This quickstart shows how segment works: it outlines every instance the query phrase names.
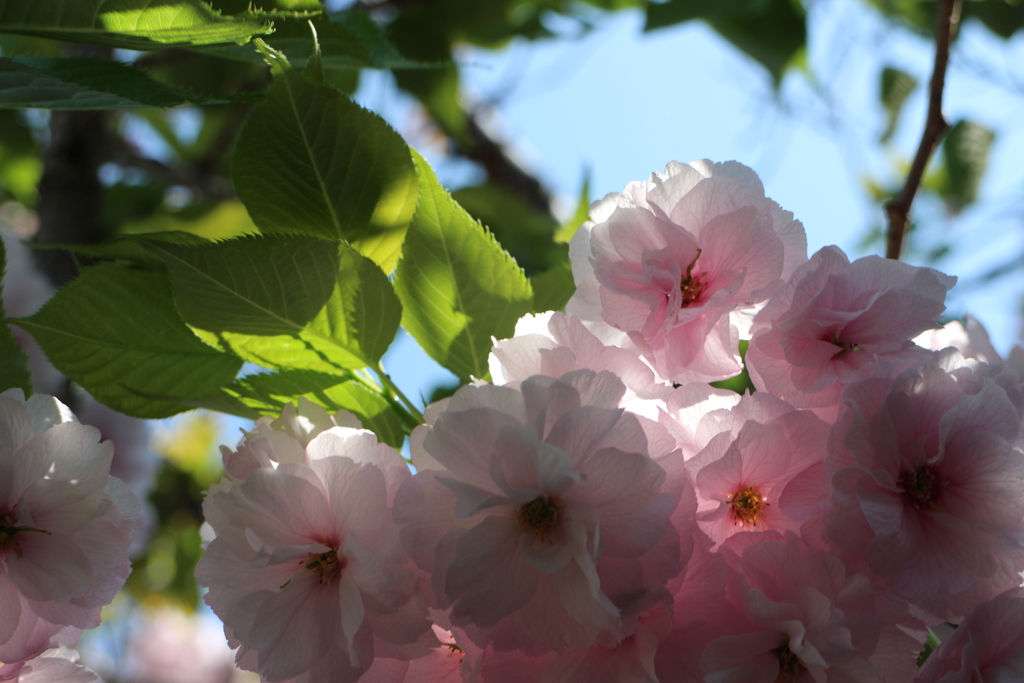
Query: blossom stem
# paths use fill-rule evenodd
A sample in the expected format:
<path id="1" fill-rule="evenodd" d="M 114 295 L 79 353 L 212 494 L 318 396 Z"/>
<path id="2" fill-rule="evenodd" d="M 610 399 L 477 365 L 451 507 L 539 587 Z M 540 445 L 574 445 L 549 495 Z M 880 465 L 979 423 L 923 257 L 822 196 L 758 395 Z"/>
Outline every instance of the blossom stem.
<path id="1" fill-rule="evenodd" d="M 379 362 L 377 368 L 377 373 L 381 381 L 384 385 L 392 394 L 395 397 L 402 402 L 410 414 L 417 422 L 417 424 L 421 424 L 425 423 L 425 419 L 422 413 L 404 394 L 394 383 Z"/>
<path id="2" fill-rule="evenodd" d="M 903 188 L 885 207 L 889 222 L 887 235 L 886 258 L 899 259 L 907 227 L 911 204 L 920 185 L 928 162 L 936 146 L 949 127 L 942 111 L 942 100 L 951 42 L 959 24 L 961 4 L 962 0 L 942 0 L 938 5 L 935 34 L 936 38 L 936 48 L 925 127 L 914 159 Z"/>

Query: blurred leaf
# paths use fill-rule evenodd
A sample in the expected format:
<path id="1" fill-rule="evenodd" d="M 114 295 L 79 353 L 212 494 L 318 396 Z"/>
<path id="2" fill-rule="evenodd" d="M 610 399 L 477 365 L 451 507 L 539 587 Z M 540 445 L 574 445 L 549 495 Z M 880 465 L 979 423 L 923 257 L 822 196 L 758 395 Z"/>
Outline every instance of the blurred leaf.
<path id="1" fill-rule="evenodd" d="M 174 45 L 199 45 L 228 42 L 245 43 L 254 36 L 272 32 L 272 26 L 258 21 L 225 17 L 198 0 L 0 0 L 0 32 L 30 35 L 75 42 L 138 50 L 156 49 Z"/>
<path id="2" fill-rule="evenodd" d="M 151 107 L 168 108 L 191 102 L 190 95 L 154 80 L 141 71 L 125 64 L 103 59 L 81 58 L 19 57 L 10 59 L 0 57 L 0 108 L 94 109 L 130 109 Z"/>
<path id="3" fill-rule="evenodd" d="M 955 212 L 962 209 L 976 200 L 980 181 L 988 162 L 989 151 L 995 136 L 991 130 L 982 125 L 965 120 L 961 120 L 950 129 L 943 142 L 942 148 L 947 174 L 946 182 L 941 195 Z"/>
<path id="4" fill-rule="evenodd" d="M 34 206 L 37 198 L 37 186 L 42 173 L 42 165 L 41 156 L 28 125 L 24 122 L 19 112 L 0 109 L 0 185 L 5 194 L 27 206 Z M 6 198 L 0 195 L 0 201 Z"/>
<path id="5" fill-rule="evenodd" d="M 13 388 L 21 388 L 27 397 L 32 393 L 32 386 L 27 357 L 16 341 L 10 329 L 6 324 L 0 323 L 0 392 Z M 0 240 L 0 282 L 2 282 L 3 275 L 6 271 L 6 253 L 4 245 Z M 0 298 L 0 319 L 5 316 L 2 303 L 2 298 Z M 2 286 L 0 286 L 0 296 L 2 296 Z"/>
<path id="6" fill-rule="evenodd" d="M 254 108 L 239 135 L 232 163 L 237 193 L 262 231 L 310 234 L 335 240 L 345 239 L 389 273 L 397 262 L 403 238 L 416 205 L 416 176 L 406 143 L 381 118 L 362 108 L 334 89 L 309 82 L 293 69 L 277 78 L 265 102 Z"/>
<path id="7" fill-rule="evenodd" d="M 164 201 L 165 187 L 151 184 L 130 184 L 119 182 L 104 188 L 103 205 L 105 223 L 115 229 L 125 223 L 150 216 L 162 206 Z"/>
<path id="8" fill-rule="evenodd" d="M 917 86 L 917 80 L 910 74 L 891 67 L 885 67 L 881 74 L 881 87 L 880 96 L 881 102 L 887 113 L 887 120 L 886 127 L 880 139 L 883 143 L 888 141 L 894 132 L 901 110 L 906 100 Z"/>
<path id="9" fill-rule="evenodd" d="M 1024 4 L 1017 0 L 969 0 L 961 4 L 961 23 L 973 18 L 979 20 L 991 31 L 1004 39 L 1010 37 L 1024 26 Z M 936 0 L 869 0 L 869 2 L 885 14 L 906 24 L 923 34 L 931 34 L 934 28 L 937 5 Z"/>
<path id="10" fill-rule="evenodd" d="M 420 180 L 420 199 L 395 277 L 395 289 L 403 305 L 403 325 L 429 355 L 461 378 L 486 376 L 492 337 L 507 338 L 512 336 L 516 321 L 530 309 L 533 294 L 525 274 L 489 233 L 452 199 L 439 182 L 427 162 L 414 153 Z"/>
<path id="11" fill-rule="evenodd" d="M 589 211 L 591 202 L 590 197 L 590 190 L 591 174 L 588 168 L 584 174 L 584 178 L 575 212 L 568 220 L 559 227 L 554 236 L 555 241 L 568 244 L 580 226 L 589 219 Z"/>
<path id="12" fill-rule="evenodd" d="M 797 0 L 671 0 L 665 4 L 648 4 L 645 32 L 697 18 L 705 20 L 715 31 L 742 51 L 765 66 L 778 84 L 787 66 L 806 48 L 806 25 L 804 10 Z"/>
<path id="13" fill-rule="evenodd" d="M 570 263 L 564 262 L 547 271 L 531 276 L 530 280 L 534 295 L 534 300 L 532 312 L 557 311 L 563 310 L 566 304 L 576 290 L 576 288 Z"/>
<path id="14" fill-rule="evenodd" d="M 119 264 L 102 264 L 86 270 L 74 281 L 60 290 L 32 317 L 14 319 L 16 324 L 32 334 L 54 366 L 109 407 L 132 416 L 146 418 L 166 417 L 183 411 L 179 404 L 148 398 L 157 395 L 187 398 L 205 395 L 230 382 L 241 367 L 241 360 L 215 350 L 197 338 L 184 323 L 175 309 L 169 281 L 164 273 L 141 270 Z"/>
<path id="15" fill-rule="evenodd" d="M 199 589 L 194 577 L 195 567 L 202 552 L 199 528 L 203 520 L 202 511 L 203 490 L 208 484 L 198 482 L 187 472 L 179 468 L 171 461 L 165 461 L 156 476 L 149 499 L 157 519 L 145 553 L 132 559 L 132 571 L 124 588 L 141 601 L 156 597 L 174 602 L 187 611 L 193 612 L 199 604 Z"/>
<path id="16" fill-rule="evenodd" d="M 386 277 L 379 267 L 347 246 L 310 237 L 292 236 L 261 236 L 195 246 L 177 245 L 162 241 L 141 240 L 142 247 L 163 259 L 169 269 L 177 307 L 188 324 L 212 334 L 219 344 L 247 360 L 271 368 L 315 370 L 332 374 L 345 374 L 345 369 L 376 365 L 394 337 L 400 321 L 401 307 Z"/>
<path id="17" fill-rule="evenodd" d="M 218 421 L 211 413 L 201 412 L 188 414 L 173 422 L 171 428 L 158 430 L 153 436 L 152 447 L 166 460 L 170 461 L 179 469 L 187 473 L 204 489 L 219 479 L 222 469 L 220 458 L 215 456 L 220 435 L 220 426 Z"/>
<path id="18" fill-rule="evenodd" d="M 452 193 L 452 198 L 474 218 L 486 225 L 501 244 L 515 259 L 528 275 L 543 271 L 568 259 L 566 247 L 554 242 L 553 236 L 558 224 L 551 215 L 538 211 L 529 206 L 518 196 L 501 186 L 493 183 L 464 188 Z"/>

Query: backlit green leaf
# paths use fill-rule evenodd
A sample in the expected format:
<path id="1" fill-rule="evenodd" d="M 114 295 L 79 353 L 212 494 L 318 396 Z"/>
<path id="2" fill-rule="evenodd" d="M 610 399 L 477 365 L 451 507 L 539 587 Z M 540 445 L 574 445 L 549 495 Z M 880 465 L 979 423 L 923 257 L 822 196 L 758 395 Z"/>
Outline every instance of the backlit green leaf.
<path id="1" fill-rule="evenodd" d="M 187 408 L 175 402 L 158 400 L 152 396 L 189 398 L 203 396 L 230 382 L 241 367 L 242 360 L 211 348 L 196 337 L 175 310 L 170 284 L 165 273 L 137 269 L 121 264 L 103 264 L 88 269 L 72 283 L 64 287 L 33 316 L 14 320 L 15 324 L 31 333 L 57 368 L 111 408 L 136 417 L 149 418 L 167 417 Z"/>
<path id="2" fill-rule="evenodd" d="M 397 260 L 407 226 L 415 208 L 417 185 L 416 176 L 406 143 L 384 121 L 329 86 L 311 83 L 293 69 L 277 77 L 265 102 L 254 108 L 241 132 L 232 163 L 237 190 L 257 226 L 264 232 L 281 232 L 314 235 L 334 240 L 345 239 L 389 273 Z"/>
<path id="3" fill-rule="evenodd" d="M 401 317 L 401 307 L 387 279 L 378 266 L 348 246 L 305 236 L 260 236 L 201 245 L 177 245 L 162 241 L 141 240 L 141 244 L 168 265 L 178 308 L 188 324 L 217 339 L 215 343 L 252 362 L 271 368 L 312 370 L 345 375 L 347 369 L 376 365 L 394 337 Z"/>
<path id="4" fill-rule="evenodd" d="M 491 337 L 507 338 L 512 336 L 516 321 L 530 310 L 533 294 L 525 274 L 489 233 L 455 202 L 440 184 L 429 165 L 417 154 L 415 158 L 420 180 L 420 199 L 395 277 L 395 288 L 403 305 L 403 324 L 429 355 L 461 378 L 486 376 Z"/>
<path id="5" fill-rule="evenodd" d="M 0 33 L 15 33 L 83 43 L 138 50 L 157 49 L 171 46 L 200 45 L 230 42 L 242 44 L 254 36 L 270 33 L 273 27 L 268 23 L 242 18 L 225 17 L 199 0 L 0 0 Z"/>

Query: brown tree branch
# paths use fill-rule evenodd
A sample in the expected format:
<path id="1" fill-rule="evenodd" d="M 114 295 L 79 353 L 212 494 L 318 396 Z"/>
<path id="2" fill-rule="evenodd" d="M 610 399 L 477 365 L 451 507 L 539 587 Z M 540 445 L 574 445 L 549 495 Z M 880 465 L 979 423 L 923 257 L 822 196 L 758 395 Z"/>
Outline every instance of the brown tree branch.
<path id="1" fill-rule="evenodd" d="M 942 100 L 951 42 L 956 32 L 960 16 L 961 0 L 941 0 L 938 6 L 935 35 L 936 47 L 933 71 L 930 86 L 929 104 L 924 131 L 915 157 L 903 188 L 885 207 L 889 222 L 887 235 L 886 258 L 899 259 L 908 223 L 910 208 L 923 177 L 928 162 L 938 143 L 949 127 L 942 111 Z"/>

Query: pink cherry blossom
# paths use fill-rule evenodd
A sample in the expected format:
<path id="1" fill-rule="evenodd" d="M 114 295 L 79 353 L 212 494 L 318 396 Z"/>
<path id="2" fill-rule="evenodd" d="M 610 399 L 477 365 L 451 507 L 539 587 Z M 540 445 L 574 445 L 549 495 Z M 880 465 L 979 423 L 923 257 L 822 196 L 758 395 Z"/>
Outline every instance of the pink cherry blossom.
<path id="1" fill-rule="evenodd" d="M 101 678 L 93 671 L 76 663 L 78 658 L 76 653 L 65 648 L 60 648 L 47 651 L 20 666 L 15 670 L 5 671 L 6 667 L 0 667 L 0 681 L 9 681 L 13 683 L 102 683 Z"/>
<path id="2" fill-rule="evenodd" d="M 844 385 L 875 373 L 878 362 L 910 362 L 925 357 L 910 339 L 933 326 L 944 309 L 944 297 L 956 279 L 927 268 L 914 267 L 898 261 L 871 256 L 851 263 L 838 247 L 824 247 L 794 273 L 789 283 L 773 296 L 755 318 L 746 361 L 754 386 L 782 397 L 797 407 L 818 409 L 825 419 L 833 420 Z"/>
<path id="3" fill-rule="evenodd" d="M 657 404 L 665 401 L 672 392 L 672 386 L 657 380 L 654 373 L 635 352 L 622 347 L 606 345 L 577 318 L 556 312 L 524 316 L 517 324 L 514 338 L 495 342 L 488 362 L 494 384 L 521 382 L 534 374 L 558 377 L 575 370 L 584 369 L 613 372 L 627 387 L 620 405 L 633 412 L 657 419 Z"/>
<path id="4" fill-rule="evenodd" d="M 1024 557 L 1021 522 L 1024 517 L 1024 453 L 1011 446 L 1020 429 L 1020 411 L 985 365 L 974 362 L 949 371 L 936 363 L 909 370 L 892 380 L 875 377 L 847 387 L 842 412 L 832 430 L 825 472 L 832 491 L 824 519 L 825 534 L 847 563 L 871 574 L 872 579 L 895 595 L 946 619 L 968 614 L 977 604 L 1019 584 Z"/>
<path id="5" fill-rule="evenodd" d="M 569 247 L 577 289 L 565 310 L 597 327 L 602 325 L 623 332 L 661 376 L 674 382 L 707 381 L 727 378 L 740 372 L 738 325 L 745 328 L 756 305 L 764 301 L 800 263 L 806 260 L 806 241 L 801 224 L 765 196 L 762 184 L 752 170 L 735 162 L 719 163 L 700 161 L 687 165 L 673 162 L 645 183 L 630 183 L 621 194 L 611 195 L 592 206 L 590 222 L 577 231 Z"/>
<path id="6" fill-rule="evenodd" d="M 829 425 L 809 411 L 798 411 L 778 399 L 760 392 L 743 398 L 738 406 L 726 416 L 719 416 L 716 422 L 723 431 L 713 437 L 704 450 L 686 464 L 695 473 L 699 506 L 697 518 L 701 528 L 717 545 L 736 532 L 744 530 L 787 530 L 798 532 L 804 520 L 800 517 L 791 517 L 780 504 L 784 490 L 797 476 L 822 463 L 825 457 Z"/>
<path id="7" fill-rule="evenodd" d="M 272 421 L 268 416 L 257 420 L 252 431 L 244 433 L 245 437 L 236 450 L 221 445 L 222 457 L 226 474 L 234 479 L 244 479 L 258 467 L 273 467 L 280 463 L 305 463 L 309 460 L 304 448 L 319 434 L 335 426 L 361 429 L 362 425 L 356 416 L 347 410 L 341 410 L 331 415 L 321 407 L 300 396 L 297 405 L 290 403 L 285 406 L 280 416 Z"/>
<path id="8" fill-rule="evenodd" d="M 635 629 L 638 615 L 668 597 L 664 582 L 679 572 L 680 547 L 689 548 L 689 539 L 668 522 L 680 496 L 693 501 L 677 450 L 651 459 L 646 436 L 636 416 L 616 408 L 626 388 L 609 372 L 576 371 L 557 379 L 535 375 L 517 387 L 469 386 L 426 411 L 428 425 L 415 429 L 410 443 L 417 474 L 402 487 L 395 509 L 406 546 L 420 568 L 432 574 L 433 601 L 441 608 L 451 607 L 451 620 L 483 648 L 522 649 L 530 656 L 566 646 L 581 649 L 594 645 L 602 632 Z"/>
<path id="9" fill-rule="evenodd" d="M 293 450 L 303 451 L 303 458 L 254 468 L 242 481 L 226 481 L 212 487 L 204 505 L 205 517 L 216 533 L 195 571 L 200 584 L 210 588 L 205 600 L 224 622 L 230 645 L 240 647 L 236 660 L 241 668 L 257 671 L 267 680 L 312 683 L 342 683 L 359 679 L 379 657 L 406 661 L 427 652 L 432 641 L 424 605 L 415 597 L 417 577 L 403 552 L 390 512 L 396 490 L 410 473 L 398 454 L 366 431 L 334 426 L 314 437 L 304 450 L 296 441 Z M 393 680 L 401 681 L 403 667 L 395 666 Z"/>
<path id="10" fill-rule="evenodd" d="M 960 683 L 1007 682 L 1024 680 L 1024 589 L 1013 588 L 979 605 L 928 658 L 915 679 L 915 683 Z"/>
<path id="11" fill-rule="evenodd" d="M 861 683 L 909 680 L 915 670 L 914 648 L 919 644 L 904 631 L 908 627 L 920 626 L 903 607 L 874 594 L 866 577 L 848 574 L 843 565 L 834 555 L 809 549 L 794 535 L 780 536 L 772 532 L 752 532 L 730 537 L 725 555 L 732 571 L 728 591 L 731 603 L 742 615 L 738 632 L 715 639 L 704 651 L 700 660 L 707 680 L 716 683 L 770 683 L 781 681 L 800 683 Z"/>
<path id="12" fill-rule="evenodd" d="M 20 389 L 0 393 L 0 614 L 0 664 L 26 660 L 55 645 L 74 645 L 80 630 L 100 625 L 100 609 L 111 601 L 129 574 L 128 545 L 139 503 L 121 481 L 108 475 L 114 446 L 109 441 L 100 443 L 98 430 L 78 423 L 67 407 L 52 397 L 36 393 L 26 402 Z"/>

